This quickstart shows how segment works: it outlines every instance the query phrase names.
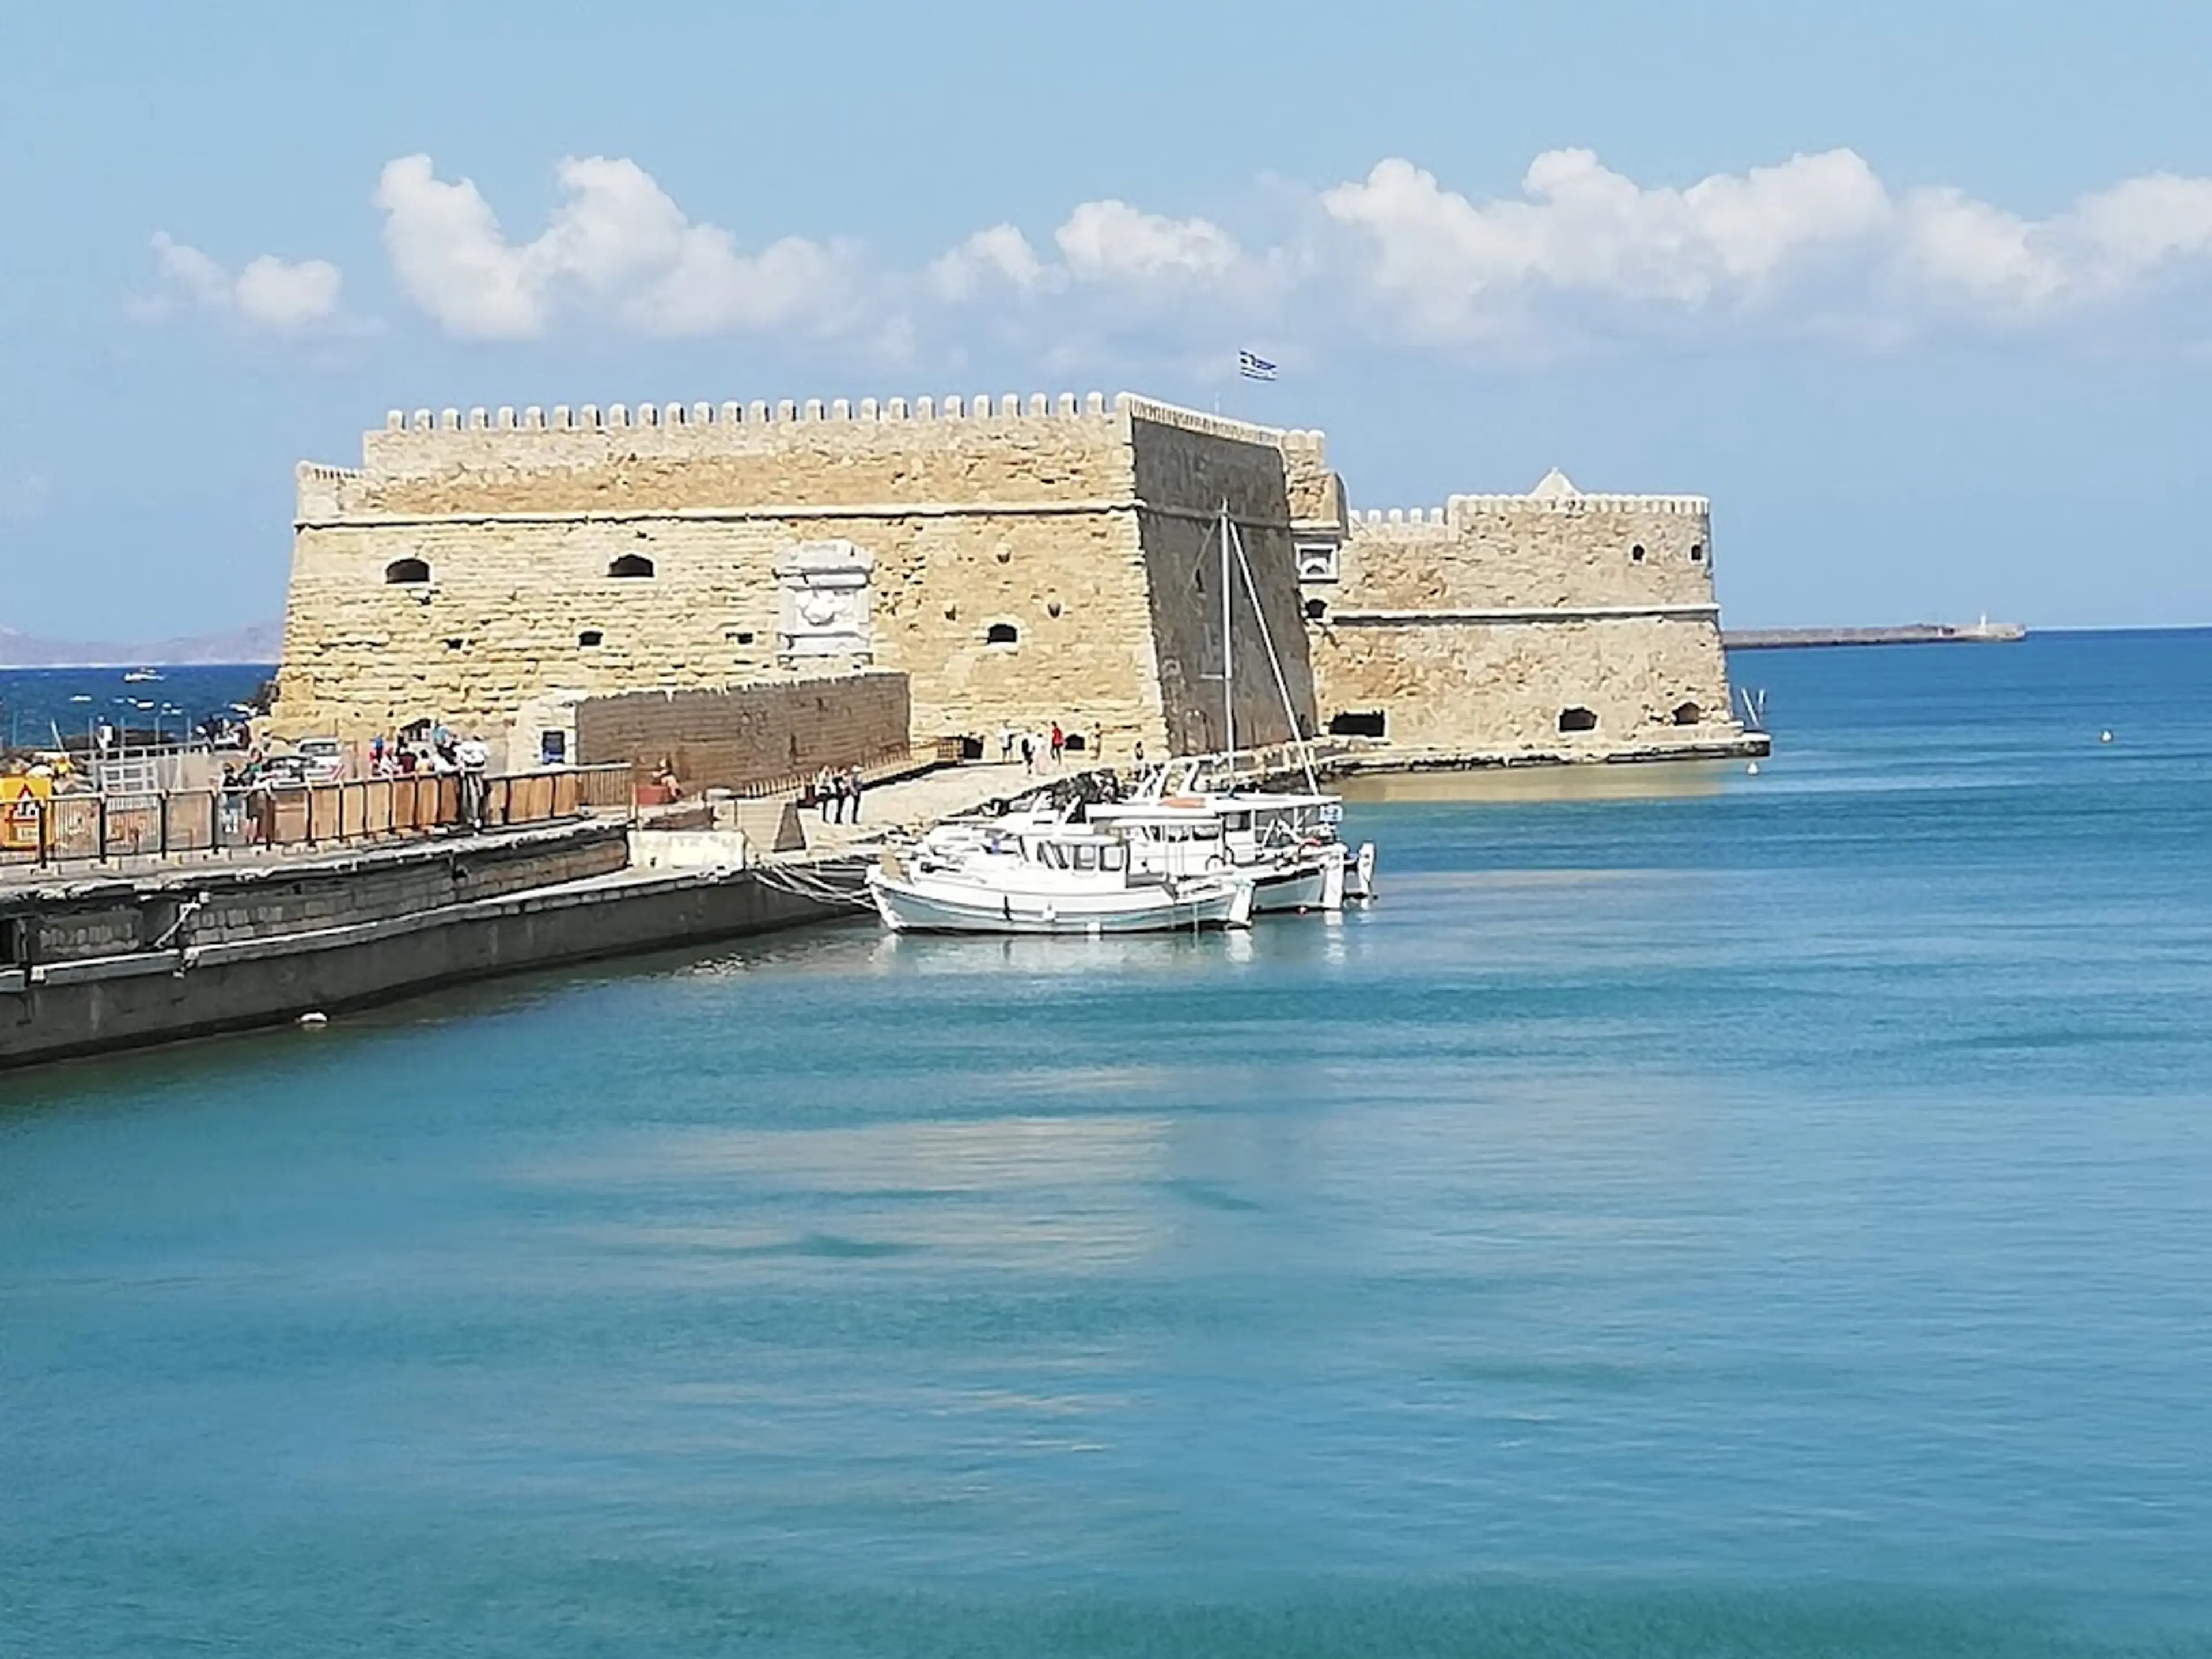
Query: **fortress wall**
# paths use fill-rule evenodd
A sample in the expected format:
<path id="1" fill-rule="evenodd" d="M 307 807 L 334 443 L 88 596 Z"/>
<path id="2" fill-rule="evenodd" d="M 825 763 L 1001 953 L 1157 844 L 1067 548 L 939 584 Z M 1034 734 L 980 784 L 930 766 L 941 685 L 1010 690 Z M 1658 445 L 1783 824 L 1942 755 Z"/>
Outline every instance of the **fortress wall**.
<path id="1" fill-rule="evenodd" d="M 1597 732 L 1572 740 L 1593 754 L 1638 745 L 1692 702 L 1706 736 L 1733 730 L 1713 600 L 1709 505 L 1699 496 L 1583 495 L 1556 477 L 1531 495 L 1454 495 L 1443 508 L 1351 514 L 1319 433 L 1267 428 L 1137 398 L 1060 396 L 417 413 L 367 435 L 362 470 L 303 465 L 276 732 L 362 737 L 429 714 L 495 738 L 528 702 L 658 689 L 702 690 L 872 667 L 908 674 L 915 739 L 1065 724 L 1106 762 L 1220 744 L 1220 563 L 1207 533 L 1224 495 L 1237 520 L 1300 719 L 1382 709 L 1395 740 L 1461 749 L 1560 748 L 1559 710 L 1595 709 Z M 871 556 L 866 636 L 846 655 L 779 659 L 779 560 L 800 543 L 846 540 Z M 1237 578 L 1237 725 L 1247 743 L 1289 735 L 1262 641 Z M 1295 543 L 1342 539 L 1335 574 L 1298 584 Z M 386 566 L 413 558 L 431 567 L 427 583 L 386 584 Z M 652 561 L 651 577 L 617 578 L 608 567 L 629 555 Z"/>
<path id="2" fill-rule="evenodd" d="M 1709 505 L 1701 496 L 1566 495 L 1454 495 L 1443 509 L 1352 514 L 1335 583 L 1307 585 L 1324 614 L 1310 623 L 1323 717 L 1382 711 L 1393 743 L 1485 752 L 1529 746 L 1593 754 L 1735 734 L 1715 602 Z M 1599 723 L 1589 732 L 1561 732 L 1559 718 L 1569 708 L 1595 711 Z M 1686 729 L 1675 713 L 1694 714 Z"/>
<path id="3" fill-rule="evenodd" d="M 1318 432 L 1293 432 L 1284 434 L 1282 446 L 1287 492 L 1293 520 L 1302 526 L 1329 529 L 1340 534 L 1346 520 L 1346 501 L 1342 481 L 1328 465 L 1323 434 Z"/>
<path id="4" fill-rule="evenodd" d="M 432 713 L 463 727 L 504 730 L 521 704 L 549 690 L 605 694 L 651 686 L 707 690 L 793 672 L 777 661 L 777 556 L 799 542 L 842 538 L 871 553 L 872 665 L 910 674 L 915 738 L 1065 723 L 1125 758 L 1140 738 L 1158 752 L 1165 739 L 1136 501 L 1128 398 L 1113 408 L 1030 398 L 1017 412 L 876 418 L 656 422 L 586 427 L 407 426 L 368 434 L 367 470 L 303 469 L 276 732 L 362 736 Z M 429 564 L 428 585 L 387 585 L 386 567 L 405 558 Z M 651 578 L 611 577 L 611 562 L 633 553 L 653 562 Z M 857 658 L 805 660 L 807 672 L 872 665 Z M 1211 418 L 1165 410 L 1165 425 L 1212 426 Z M 993 623 L 1015 628 L 1013 644 L 988 642 Z"/>
<path id="5" fill-rule="evenodd" d="M 640 692 L 585 701 L 575 710 L 579 757 L 584 765 L 628 761 L 649 777 L 665 759 L 687 786 L 738 787 L 769 782 L 827 766 L 864 765 L 905 754 L 909 741 L 910 715 L 907 682 L 902 674 L 872 672 L 743 686 L 719 691 Z"/>
<path id="6" fill-rule="evenodd" d="M 359 738 L 428 714 L 491 738 L 529 696 L 559 687 L 605 695 L 647 684 L 712 688 L 740 678 L 776 674 L 774 554 L 787 538 L 775 525 L 573 521 L 511 525 L 326 526 L 297 532 L 274 726 L 283 736 L 324 732 Z M 422 586 L 388 585 L 386 567 L 404 557 L 424 560 L 433 580 Z M 610 578 L 610 563 L 635 552 L 654 562 L 653 579 Z M 603 636 L 595 647 L 580 643 L 592 631 Z"/>
<path id="7" fill-rule="evenodd" d="M 1460 495 L 1442 509 L 1354 514 L 1340 556 L 1340 606 L 1389 610 L 1521 608 L 1563 605 L 1711 604 L 1713 596 L 1710 507 L 1702 496 L 1573 496 L 1560 498 Z"/>
<path id="8" fill-rule="evenodd" d="M 1168 747 L 1181 753 L 1218 750 L 1227 745 L 1221 686 L 1222 552 L 1218 521 L 1219 504 L 1227 501 L 1279 653 L 1293 708 L 1311 731 L 1314 716 L 1312 676 L 1298 604 L 1285 452 L 1277 446 L 1138 420 L 1133 430 L 1137 493 L 1145 502 L 1141 531 Z M 1235 665 L 1236 738 L 1240 746 L 1279 742 L 1295 735 L 1268 661 L 1266 640 L 1233 557 L 1231 574 Z"/>
<path id="9" fill-rule="evenodd" d="M 863 418 L 845 404 L 767 407 L 726 404 L 675 421 L 650 405 L 556 409 L 567 424 L 509 428 L 472 424 L 485 413 L 476 410 L 453 425 L 391 424 L 364 437 L 364 480 L 353 505 L 378 513 L 657 511 L 770 503 L 808 507 L 975 502 L 985 499 L 1056 501 L 1109 497 L 1127 488 L 1126 413 L 1098 399 L 1029 398 L 918 399 L 897 418 L 886 418 L 887 403 Z"/>
<path id="10" fill-rule="evenodd" d="M 1549 623 L 1442 623 L 1383 628 L 1329 625 L 1316 629 L 1315 653 L 1327 717 L 1349 711 L 1384 711 L 1392 744 L 1462 752 L 1530 750 L 1601 756 L 1734 733 L 1717 630 L 1709 623 L 1675 618 L 1628 617 Z M 1599 716 L 1595 729 L 1585 733 L 1561 733 L 1558 720 L 1563 708 L 1588 708 Z M 1674 711 L 1693 702 L 1700 718 L 1688 728 L 1675 724 Z"/>
<path id="11" fill-rule="evenodd" d="M 1140 739 L 1155 753 L 1165 737 L 1146 577 L 1134 512 L 1117 509 L 1076 515 L 1016 515 L 933 520 L 914 525 L 896 582 L 879 564 L 876 578 L 876 663 L 909 675 L 918 739 L 957 733 L 989 737 L 1001 727 L 1042 732 L 1054 720 L 1085 735 L 1094 755 L 1125 763 Z M 993 644 L 987 636 L 994 624 L 1013 628 L 1013 643 Z"/>

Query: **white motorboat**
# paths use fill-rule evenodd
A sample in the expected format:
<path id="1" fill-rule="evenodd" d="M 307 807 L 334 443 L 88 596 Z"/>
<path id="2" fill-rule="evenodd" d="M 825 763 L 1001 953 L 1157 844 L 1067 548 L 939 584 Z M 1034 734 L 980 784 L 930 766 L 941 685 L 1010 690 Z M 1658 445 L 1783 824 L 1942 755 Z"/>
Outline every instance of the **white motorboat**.
<path id="1" fill-rule="evenodd" d="M 1220 550 L 1222 716 L 1227 753 L 1175 759 L 1141 779 L 1131 803 L 1091 808 L 1091 816 L 1103 823 L 1135 825 L 1132 846 L 1142 840 L 1174 842 L 1173 821 L 1146 817 L 1171 811 L 1217 823 L 1224 860 L 1229 868 L 1253 877 L 1255 909 L 1340 911 L 1348 898 L 1364 902 L 1374 896 L 1375 848 L 1365 842 L 1356 852 L 1345 846 L 1340 834 L 1341 798 L 1321 792 L 1310 752 L 1298 731 L 1298 718 L 1248 558 L 1224 499 L 1217 526 Z M 1238 574 L 1249 598 L 1307 785 L 1304 794 L 1241 788 L 1237 776 L 1233 602 Z"/>
<path id="2" fill-rule="evenodd" d="M 884 925 L 893 931 L 1079 935 L 1239 927 L 1248 925 L 1255 885 L 1249 876 L 1226 869 L 1174 873 L 1132 859 L 1129 839 L 1105 827 L 1030 819 L 1002 828 L 972 822 L 944 826 L 902 854 L 888 851 L 867 875 L 867 888 Z"/>
<path id="3" fill-rule="evenodd" d="M 1173 876 L 1227 870 L 1253 881 L 1255 911 L 1338 910 L 1343 906 L 1349 860 L 1343 847 L 1331 837 L 1292 834 L 1287 827 L 1288 808 L 1265 829 L 1255 829 L 1255 812 L 1238 805 L 1225 811 L 1200 797 L 1151 798 L 1088 806 L 1085 811 L 1091 822 L 1124 836 L 1137 867 Z"/>
<path id="4" fill-rule="evenodd" d="M 1172 823 L 1209 821 L 1218 826 L 1219 848 L 1229 867 L 1253 874 L 1255 884 L 1255 910 L 1340 910 L 1347 900 L 1364 901 L 1374 896 L 1375 849 L 1370 842 L 1352 849 L 1340 840 L 1341 799 L 1317 791 L 1297 793 L 1239 789 L 1222 757 L 1194 757 L 1172 762 L 1143 779 L 1131 801 L 1088 808 L 1093 821 L 1127 828 L 1133 842 L 1167 840 Z"/>

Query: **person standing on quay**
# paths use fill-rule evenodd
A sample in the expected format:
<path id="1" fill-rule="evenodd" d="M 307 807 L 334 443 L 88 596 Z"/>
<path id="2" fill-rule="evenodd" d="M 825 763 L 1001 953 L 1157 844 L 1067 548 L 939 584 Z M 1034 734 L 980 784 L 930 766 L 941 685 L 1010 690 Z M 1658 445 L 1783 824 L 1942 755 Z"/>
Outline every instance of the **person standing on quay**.
<path id="1" fill-rule="evenodd" d="M 1002 725 L 999 733 L 999 744 L 1001 764 L 1011 763 L 1015 739 L 1015 735 L 1011 726 Z"/>
<path id="2" fill-rule="evenodd" d="M 818 770 L 813 783 L 813 790 L 819 821 L 824 823 L 830 823 L 832 793 L 832 774 L 826 765 Z"/>
<path id="3" fill-rule="evenodd" d="M 1066 735 L 1060 724 L 1055 720 L 1051 725 L 1049 733 L 1049 745 L 1052 760 L 1056 769 L 1063 765 L 1066 740 Z"/>
<path id="4" fill-rule="evenodd" d="M 860 767 L 855 763 L 849 768 L 846 776 L 847 789 L 852 809 L 851 822 L 856 825 L 860 822 L 862 797 L 865 786 L 865 781 Z"/>
<path id="5" fill-rule="evenodd" d="M 1025 732 L 1019 738 L 1019 746 L 1025 775 L 1034 775 L 1036 755 L 1036 743 L 1032 735 Z"/>
<path id="6" fill-rule="evenodd" d="M 463 816 L 471 829 L 481 832 L 484 825 L 488 793 L 489 748 L 479 737 L 472 733 L 464 738 L 458 746 L 456 755 L 460 771 L 460 786 Z"/>

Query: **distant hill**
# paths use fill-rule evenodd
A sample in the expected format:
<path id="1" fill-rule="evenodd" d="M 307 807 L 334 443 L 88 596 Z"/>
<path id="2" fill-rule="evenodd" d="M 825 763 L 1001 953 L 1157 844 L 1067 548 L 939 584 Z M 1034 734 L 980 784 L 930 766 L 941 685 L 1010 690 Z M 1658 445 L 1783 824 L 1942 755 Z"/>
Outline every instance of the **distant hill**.
<path id="1" fill-rule="evenodd" d="M 29 635 L 0 626 L 0 668 L 133 666 L 184 666 L 215 664 L 258 664 L 276 662 L 281 650 L 282 623 L 272 620 L 225 632 L 136 644 L 58 640 Z"/>

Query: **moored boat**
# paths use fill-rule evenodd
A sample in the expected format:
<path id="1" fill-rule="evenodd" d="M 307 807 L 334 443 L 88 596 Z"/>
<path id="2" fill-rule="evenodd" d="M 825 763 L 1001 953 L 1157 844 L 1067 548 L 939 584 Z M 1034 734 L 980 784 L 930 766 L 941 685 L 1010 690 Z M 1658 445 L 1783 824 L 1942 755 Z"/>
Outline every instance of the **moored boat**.
<path id="1" fill-rule="evenodd" d="M 1255 884 L 1255 910 L 1340 910 L 1347 900 L 1364 901 L 1374 896 L 1375 849 L 1370 842 L 1352 849 L 1340 840 L 1341 799 L 1315 789 L 1301 793 L 1240 789 L 1222 757 L 1194 757 L 1175 761 L 1146 776 L 1130 801 L 1091 807 L 1090 817 L 1104 824 L 1127 827 L 1133 838 L 1162 839 L 1166 823 L 1209 822 L 1218 826 L 1220 851 L 1228 866 L 1253 875 Z"/>
<path id="2" fill-rule="evenodd" d="M 885 926 L 892 931 L 1080 935 L 1240 927 L 1248 924 L 1255 887 L 1249 877 L 1224 869 L 1173 874 L 1133 859 L 1128 839 L 1101 826 L 1030 821 L 1004 829 L 970 824 L 945 827 L 902 854 L 888 851 L 867 875 L 867 889 Z"/>

